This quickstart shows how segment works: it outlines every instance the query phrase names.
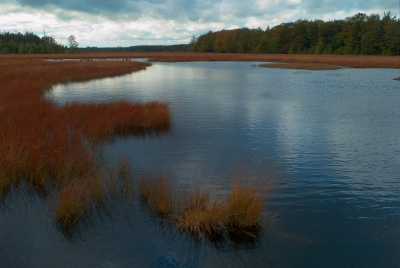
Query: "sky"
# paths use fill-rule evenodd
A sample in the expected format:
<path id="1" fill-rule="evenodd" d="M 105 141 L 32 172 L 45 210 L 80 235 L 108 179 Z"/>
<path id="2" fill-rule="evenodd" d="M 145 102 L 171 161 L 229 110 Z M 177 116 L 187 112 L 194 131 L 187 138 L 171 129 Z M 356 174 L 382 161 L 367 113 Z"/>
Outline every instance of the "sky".
<path id="1" fill-rule="evenodd" d="M 53 36 L 57 42 L 67 45 L 67 39 L 70 35 L 74 35 L 80 47 L 94 46 L 101 47 L 107 47 L 143 45 L 168 45 L 189 43 L 193 35 L 198 36 L 211 30 L 215 31 L 247 27 L 265 29 L 286 22 L 293 22 L 299 19 L 313 20 L 318 19 L 326 20 L 342 19 L 352 16 L 360 12 L 368 14 L 376 13 L 382 16 L 385 12 L 390 11 L 399 18 L 400 0 L 0 0 L 0 31 L 19 32 L 31 31 L 40 36 L 44 34 Z"/>

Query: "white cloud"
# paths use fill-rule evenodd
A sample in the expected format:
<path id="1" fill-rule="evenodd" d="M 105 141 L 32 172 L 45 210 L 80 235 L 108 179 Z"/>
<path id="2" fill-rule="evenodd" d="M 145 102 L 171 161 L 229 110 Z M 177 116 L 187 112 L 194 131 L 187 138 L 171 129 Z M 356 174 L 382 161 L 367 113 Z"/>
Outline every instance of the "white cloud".
<path id="1" fill-rule="evenodd" d="M 198 36 L 211 30 L 216 31 L 223 29 L 241 28 L 243 27 L 256 28 L 260 27 L 264 29 L 268 26 L 272 27 L 283 22 L 289 22 L 301 19 L 321 19 L 325 20 L 342 19 L 360 12 L 381 14 L 385 11 L 391 11 L 394 15 L 398 9 L 398 0 L 383 1 L 379 0 L 357 1 L 352 2 L 341 0 L 252 0 L 248 1 L 234 0 L 98 0 L 1 0 L 0 9 L 0 31 L 21 31 L 28 30 L 41 35 L 44 29 L 46 34 L 53 35 L 57 41 L 66 39 L 69 35 L 74 34 L 81 46 L 125 46 L 145 44 L 171 44 L 188 43 L 193 34 Z"/>

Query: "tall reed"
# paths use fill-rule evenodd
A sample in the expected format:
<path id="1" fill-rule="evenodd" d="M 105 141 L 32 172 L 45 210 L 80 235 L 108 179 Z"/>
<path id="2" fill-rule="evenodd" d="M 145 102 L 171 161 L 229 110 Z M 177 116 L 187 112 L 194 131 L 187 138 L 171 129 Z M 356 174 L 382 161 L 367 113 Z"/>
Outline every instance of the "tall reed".
<path id="1" fill-rule="evenodd" d="M 191 191 L 188 198 L 184 199 L 183 205 L 179 213 L 175 219 L 178 229 L 183 230 L 191 234 L 198 235 L 202 234 L 209 235 L 221 234 L 224 229 L 224 224 L 226 216 L 226 204 L 218 200 L 210 200 L 210 192 L 197 184 Z"/>
<path id="2" fill-rule="evenodd" d="M 172 186 L 171 182 L 166 180 L 163 176 L 157 177 L 151 177 L 145 173 L 142 178 L 140 182 L 139 194 L 142 200 L 146 203 L 150 210 L 153 210 L 160 214 L 165 216 L 169 215 L 173 212 L 174 208 L 173 203 L 174 201 L 172 195 Z"/>

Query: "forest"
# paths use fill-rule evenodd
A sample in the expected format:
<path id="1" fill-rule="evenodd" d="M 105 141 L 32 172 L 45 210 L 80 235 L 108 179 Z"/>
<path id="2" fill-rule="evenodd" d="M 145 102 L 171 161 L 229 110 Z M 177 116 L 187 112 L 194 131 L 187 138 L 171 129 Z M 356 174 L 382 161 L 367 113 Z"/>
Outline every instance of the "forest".
<path id="1" fill-rule="evenodd" d="M 66 41 L 67 45 L 58 44 L 53 36 L 49 36 L 44 33 L 43 37 L 40 37 L 32 32 L 25 31 L 25 33 L 15 32 L 0 32 L 0 54 L 11 54 L 9 53 L 17 54 L 43 54 L 66 53 L 74 52 L 76 53 L 99 52 L 185 52 L 189 51 L 189 44 L 169 45 L 148 45 L 124 47 L 103 47 L 105 48 L 92 47 L 80 48 L 78 43 L 72 34 Z"/>
<path id="2" fill-rule="evenodd" d="M 168 45 L 148 45 L 124 47 L 108 47 L 104 48 L 92 47 L 80 48 L 73 34 L 66 41 L 66 45 L 57 43 L 54 37 L 44 34 L 40 37 L 32 32 L 0 32 L 0 53 L 5 54 L 13 53 L 24 54 L 45 54 L 79 52 L 203 52 L 232 53 L 295 54 L 326 54 L 349 55 L 400 55 L 400 21 L 389 11 L 382 16 L 375 14 L 368 15 L 361 13 L 343 19 L 330 21 L 314 20 L 298 20 L 294 22 L 283 23 L 265 30 L 260 28 L 254 29 L 244 28 L 231 30 L 211 31 L 198 37 L 193 36 L 190 44 Z"/>
<path id="3" fill-rule="evenodd" d="M 280 24 L 274 27 L 263 30 L 261 28 L 255 29 L 244 28 L 232 30 L 223 30 L 215 32 L 211 31 L 196 38 L 194 35 L 190 43 L 190 52 L 246 53 L 296 54 L 327 54 L 350 55 L 400 55 L 400 21 L 389 11 L 382 16 L 375 14 L 367 15 L 363 13 L 359 13 L 353 16 L 343 19 L 330 21 L 314 20 L 298 20 L 294 22 Z"/>
<path id="4" fill-rule="evenodd" d="M 0 32 L 0 53 L 5 54 L 13 53 L 24 54 L 44 54 L 63 53 L 68 52 L 72 49 L 75 44 L 70 48 L 66 46 L 57 43 L 54 37 L 44 34 L 42 38 L 32 32 L 25 31 L 25 33 L 15 32 L 12 33 L 8 32 Z"/>

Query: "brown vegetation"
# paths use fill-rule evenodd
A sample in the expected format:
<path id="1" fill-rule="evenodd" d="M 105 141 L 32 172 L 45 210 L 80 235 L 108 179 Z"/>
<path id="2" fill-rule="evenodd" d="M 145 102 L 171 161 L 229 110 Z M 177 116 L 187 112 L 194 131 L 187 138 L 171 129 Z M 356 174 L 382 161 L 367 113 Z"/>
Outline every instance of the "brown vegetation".
<path id="1" fill-rule="evenodd" d="M 55 219 L 64 224 L 72 224 L 81 216 L 90 211 L 93 205 L 101 201 L 105 193 L 105 180 L 112 177 L 97 166 L 93 151 L 86 141 L 90 141 L 92 145 L 116 135 L 130 135 L 142 130 L 149 131 L 161 128 L 169 128 L 170 117 L 168 104 L 156 102 L 134 104 L 123 100 L 110 103 L 96 104 L 82 104 L 72 103 L 59 108 L 54 104 L 45 100 L 42 93 L 53 84 L 72 81 L 79 81 L 124 74 L 145 69 L 150 64 L 130 62 L 48 62 L 32 57 L 0 57 L 0 164 L 0 195 L 4 196 L 12 186 L 24 180 L 37 189 L 54 189 L 58 196 L 55 202 Z"/>
<path id="2" fill-rule="evenodd" d="M 133 195 L 135 188 L 129 174 L 128 162 L 121 161 L 117 168 L 111 171 L 99 165 L 96 160 L 95 150 L 98 143 L 118 135 L 131 135 L 159 129 L 168 129 L 170 118 L 168 104 L 157 102 L 135 104 L 122 100 L 103 104 L 71 103 L 60 107 L 46 100 L 43 96 L 44 91 L 55 83 L 93 79 L 108 76 L 118 75 L 144 69 L 149 63 L 101 61 L 49 62 L 33 57 L 0 57 L 0 120 L 2 124 L 0 131 L 0 196 L 6 195 L 9 189 L 24 181 L 34 188 L 45 192 L 51 188 L 54 195 L 54 216 L 63 228 L 71 228 L 81 219 L 104 201 L 106 197 L 119 191 L 124 195 Z M 169 217 L 174 220 L 179 229 L 195 235 L 210 235 L 239 230 L 251 235 L 252 231 L 261 227 L 264 205 L 274 182 L 271 175 L 259 173 L 260 166 L 249 165 L 247 156 L 243 164 L 250 168 L 245 172 L 235 172 L 228 194 L 221 200 L 210 196 L 212 192 L 197 185 L 183 195 L 178 187 L 164 177 L 143 176 L 137 189 L 139 196 L 149 209 L 164 217 Z M 255 174 L 261 179 L 260 183 L 248 178 Z M 145 55 L 134 55 L 141 57 Z"/>
<path id="3" fill-rule="evenodd" d="M 203 235 L 220 235 L 229 230 L 242 231 L 247 231 L 257 229 L 263 226 L 261 224 L 264 207 L 265 197 L 262 193 L 258 183 L 246 183 L 236 180 L 232 182 L 227 198 L 219 199 L 212 199 L 210 195 L 212 191 L 200 185 L 193 186 L 185 195 L 177 191 L 173 192 L 172 189 L 177 189 L 177 186 L 162 176 L 157 178 L 146 175 L 142 177 L 140 182 L 139 195 L 142 201 L 146 204 L 150 211 L 157 212 L 160 216 L 171 217 L 175 220 L 177 228 L 188 233 L 196 236 Z"/>
<path id="4" fill-rule="evenodd" d="M 144 175 L 140 181 L 139 194 L 143 202 L 145 202 L 151 211 L 155 211 L 161 215 L 168 215 L 172 213 L 173 209 L 172 184 L 169 182 L 162 176 L 158 178 L 154 177 L 150 177 L 149 175 Z"/>
<path id="5" fill-rule="evenodd" d="M 178 229 L 186 232 L 196 237 L 201 236 L 220 236 L 229 232 L 240 233 L 251 236 L 262 227 L 263 215 L 267 199 L 271 198 L 275 183 L 273 173 L 260 173 L 259 170 L 254 170 L 258 175 L 252 174 L 256 177 L 246 178 L 251 173 L 236 170 L 231 179 L 229 190 L 225 196 L 211 196 L 216 193 L 211 189 L 206 188 L 200 183 L 193 183 L 191 188 L 185 190 L 181 189 L 171 181 L 162 176 L 159 177 L 144 175 L 140 182 L 139 196 L 151 211 L 157 212 L 159 216 L 169 217 L 174 220 Z M 254 165 L 249 168 L 254 168 Z"/>
<path id="6" fill-rule="evenodd" d="M 307 55 L 285 54 L 258 54 L 236 53 L 187 53 L 183 52 L 167 53 L 162 52 L 158 53 L 128 53 L 123 52 L 119 53 L 93 53 L 71 54 L 57 54 L 35 55 L 1 55 L 0 60 L 11 58 L 24 59 L 31 59 L 33 58 L 40 59 L 44 58 L 49 59 L 75 59 L 79 58 L 84 59 L 92 59 L 123 58 L 127 59 L 136 58 L 148 58 L 152 61 L 165 62 L 206 61 L 243 61 L 266 62 L 306 63 L 315 63 L 357 68 L 400 68 L 400 56 L 372 56 L 340 55 Z"/>
<path id="7" fill-rule="evenodd" d="M 336 70 L 340 68 L 339 66 L 333 65 L 324 64 L 316 63 L 274 63 L 276 64 L 273 63 L 269 64 L 262 64 L 258 65 L 258 67 L 271 68 L 291 69 L 313 70 Z"/>
<path id="8" fill-rule="evenodd" d="M 400 81 L 400 77 L 398 77 L 396 78 L 393 79 L 396 80 Z"/>

